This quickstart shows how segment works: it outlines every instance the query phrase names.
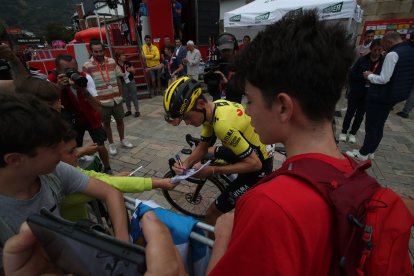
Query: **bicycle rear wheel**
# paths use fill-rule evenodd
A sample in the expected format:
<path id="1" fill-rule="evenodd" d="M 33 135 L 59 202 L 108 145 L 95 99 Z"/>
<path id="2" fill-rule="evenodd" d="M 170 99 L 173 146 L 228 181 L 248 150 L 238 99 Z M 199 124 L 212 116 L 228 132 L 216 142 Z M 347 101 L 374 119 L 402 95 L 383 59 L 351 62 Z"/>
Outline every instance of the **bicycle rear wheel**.
<path id="1" fill-rule="evenodd" d="M 163 195 L 170 204 L 181 213 L 200 219 L 204 219 L 206 211 L 211 204 L 225 189 L 222 183 L 214 177 L 203 180 L 190 178 L 180 182 L 173 190 L 163 190 Z M 168 178 L 172 177 L 172 172 L 167 172 L 164 176 L 164 178 Z"/>

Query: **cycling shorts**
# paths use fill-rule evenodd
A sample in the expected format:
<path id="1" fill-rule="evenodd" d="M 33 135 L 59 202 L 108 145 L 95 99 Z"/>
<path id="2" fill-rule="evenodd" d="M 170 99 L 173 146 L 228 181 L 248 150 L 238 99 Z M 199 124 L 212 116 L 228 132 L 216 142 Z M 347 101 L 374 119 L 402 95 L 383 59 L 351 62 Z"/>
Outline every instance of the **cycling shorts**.
<path id="1" fill-rule="evenodd" d="M 268 158 L 262 162 L 262 168 L 260 171 L 242 174 L 239 174 L 237 178 L 227 187 L 223 193 L 219 195 L 215 202 L 216 207 L 220 212 L 225 213 L 230 211 L 235 208 L 236 203 L 237 199 L 241 196 L 265 176 L 271 173 L 273 168 L 273 158 Z"/>

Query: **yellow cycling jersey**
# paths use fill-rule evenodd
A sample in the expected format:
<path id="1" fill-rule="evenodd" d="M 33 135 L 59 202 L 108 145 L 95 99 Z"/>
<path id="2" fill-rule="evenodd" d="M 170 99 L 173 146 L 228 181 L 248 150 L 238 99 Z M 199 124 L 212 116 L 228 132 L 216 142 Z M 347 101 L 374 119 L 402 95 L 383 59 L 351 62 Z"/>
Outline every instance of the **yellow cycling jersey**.
<path id="1" fill-rule="evenodd" d="M 201 134 L 202 141 L 208 141 L 215 134 L 219 140 L 220 139 L 223 145 L 228 148 L 241 159 L 242 159 L 250 155 L 254 150 L 262 161 L 267 159 L 269 157 L 265 145 L 261 142 L 259 137 L 251 124 L 251 118 L 245 112 L 244 107 L 240 104 L 224 100 L 218 100 L 213 102 L 215 106 L 213 113 L 213 118 L 212 122 L 204 122 Z"/>

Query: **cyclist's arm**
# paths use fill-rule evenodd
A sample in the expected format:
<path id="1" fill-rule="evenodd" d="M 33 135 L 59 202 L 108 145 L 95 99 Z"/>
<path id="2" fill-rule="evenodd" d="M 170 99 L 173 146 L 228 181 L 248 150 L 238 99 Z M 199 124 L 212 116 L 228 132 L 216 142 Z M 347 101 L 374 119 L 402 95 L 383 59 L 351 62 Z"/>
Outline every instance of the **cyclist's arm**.
<path id="1" fill-rule="evenodd" d="M 219 175 L 223 174 L 244 173 L 254 172 L 258 171 L 262 168 L 262 164 L 258 156 L 244 136 L 240 133 L 238 129 L 231 127 L 230 123 L 223 120 L 216 123 L 214 130 L 217 136 L 222 142 L 224 146 L 233 152 L 239 159 L 236 163 L 218 167 L 214 167 L 214 174 Z"/>
<path id="2" fill-rule="evenodd" d="M 255 152 L 253 151 L 251 154 L 246 157 L 242 159 L 236 163 L 223 166 L 215 166 L 213 167 L 215 176 L 216 175 L 227 174 L 236 174 L 253 172 L 258 171 L 262 168 L 262 164 L 259 158 Z"/>

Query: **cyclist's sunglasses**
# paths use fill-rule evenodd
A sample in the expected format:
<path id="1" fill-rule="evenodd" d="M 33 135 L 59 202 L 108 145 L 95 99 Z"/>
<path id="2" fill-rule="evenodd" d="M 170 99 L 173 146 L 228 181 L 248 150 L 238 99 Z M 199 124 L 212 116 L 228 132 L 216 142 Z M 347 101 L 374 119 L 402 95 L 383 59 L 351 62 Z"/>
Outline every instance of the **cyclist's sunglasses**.
<path id="1" fill-rule="evenodd" d="M 165 113 L 164 116 L 165 121 L 167 122 L 171 122 L 177 119 L 179 119 L 181 121 L 183 116 L 174 117 L 169 114 Z"/>
<path id="2" fill-rule="evenodd" d="M 170 123 L 178 119 L 178 122 L 182 122 L 181 121 L 186 119 L 190 116 L 185 113 L 179 116 L 172 116 L 169 114 L 165 113 L 164 116 L 165 121 L 169 123 Z"/>

